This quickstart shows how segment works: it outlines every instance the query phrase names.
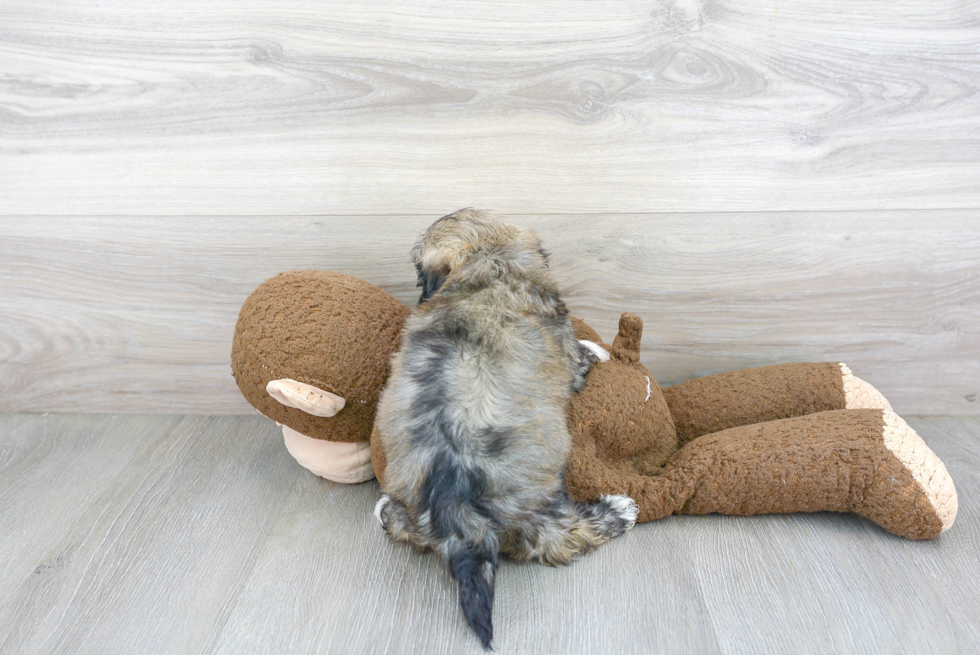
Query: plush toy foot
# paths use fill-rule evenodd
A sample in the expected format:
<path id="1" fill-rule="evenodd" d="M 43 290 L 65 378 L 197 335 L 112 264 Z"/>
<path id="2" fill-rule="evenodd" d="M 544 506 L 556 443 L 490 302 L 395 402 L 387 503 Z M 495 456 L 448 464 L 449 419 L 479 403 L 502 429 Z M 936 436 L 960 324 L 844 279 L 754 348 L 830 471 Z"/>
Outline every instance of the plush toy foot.
<path id="1" fill-rule="evenodd" d="M 728 430 L 696 439 L 680 450 L 664 472 L 677 481 L 687 478 L 689 485 L 674 501 L 677 513 L 700 514 L 713 512 L 745 515 L 769 513 L 828 511 L 853 512 L 872 520 L 897 535 L 913 539 L 932 539 L 953 525 L 958 508 L 955 487 L 943 463 L 897 413 L 879 409 L 829 411 Z M 676 478 L 677 471 L 684 471 L 687 475 Z"/>
<path id="2" fill-rule="evenodd" d="M 897 486 L 887 469 L 875 470 L 875 482 L 869 487 L 860 513 L 893 532 L 916 539 L 932 538 L 952 526 L 958 510 L 958 499 L 953 482 L 944 464 L 907 423 L 898 415 L 890 411 L 882 411 L 883 424 L 882 443 L 904 470 L 911 474 L 918 488 L 908 485 L 903 489 Z M 908 515 L 904 515 L 910 503 L 916 504 L 915 510 Z"/>
<path id="3" fill-rule="evenodd" d="M 308 437 L 284 425 L 282 429 L 286 448 L 299 464 L 316 475 L 332 481 L 344 483 L 359 483 L 375 478 L 371 460 L 371 449 L 369 441 L 348 443 L 344 442 L 334 442 Z"/>
<path id="4" fill-rule="evenodd" d="M 846 409 L 882 409 L 891 412 L 892 408 L 889 402 L 875 387 L 863 380 L 854 376 L 848 366 L 842 362 L 838 364 L 841 370 L 844 396 Z"/>

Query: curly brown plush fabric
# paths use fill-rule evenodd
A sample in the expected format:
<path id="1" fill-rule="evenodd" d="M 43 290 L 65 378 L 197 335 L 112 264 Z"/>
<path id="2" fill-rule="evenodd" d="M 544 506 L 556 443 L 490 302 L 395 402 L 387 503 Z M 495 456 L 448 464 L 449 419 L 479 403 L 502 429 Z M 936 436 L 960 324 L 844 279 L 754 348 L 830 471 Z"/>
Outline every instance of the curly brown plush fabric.
<path id="1" fill-rule="evenodd" d="M 676 453 L 657 475 L 641 477 L 598 457 L 586 457 L 592 465 L 585 471 L 572 461 L 570 475 L 589 484 L 576 487 L 576 497 L 591 498 L 611 490 L 632 496 L 642 509 L 639 521 L 650 521 L 672 514 L 696 514 L 719 513 L 731 515 L 825 511 L 852 512 L 869 518 L 891 532 L 912 539 L 936 538 L 952 521 L 956 508 L 943 509 L 944 493 L 955 503 L 954 490 L 930 488 L 931 475 L 924 476 L 924 484 L 911 472 L 916 462 L 903 460 L 886 445 L 886 428 L 882 409 L 832 411 L 733 428 L 696 439 Z"/>
<path id="2" fill-rule="evenodd" d="M 664 388 L 663 392 L 675 423 L 678 441 L 682 445 L 697 437 L 733 427 L 825 411 L 845 408 L 845 397 L 840 364 L 833 362 L 820 363 L 798 363 L 769 366 L 717 374 Z"/>
<path id="3" fill-rule="evenodd" d="M 604 476 L 592 464 L 601 462 L 628 475 L 654 475 L 677 449 L 674 426 L 669 409 L 654 379 L 639 362 L 639 335 L 643 325 L 635 314 L 624 314 L 620 324 L 620 330 L 611 347 L 606 346 L 611 353 L 611 360 L 595 367 L 588 375 L 586 387 L 573 397 L 568 409 L 568 426 L 573 438 L 573 449 L 566 481 L 573 495 L 583 500 L 598 497 L 593 492 Z M 585 338 L 587 326 L 580 322 L 575 326 L 577 338 Z"/>
<path id="4" fill-rule="evenodd" d="M 404 320 L 410 312 L 408 307 L 377 287 L 352 276 L 324 271 L 300 270 L 280 274 L 261 284 L 243 304 L 235 330 L 232 353 L 232 370 L 240 389 L 247 400 L 263 414 L 307 436 L 341 442 L 365 441 L 370 438 L 378 396 L 388 375 L 388 363 L 397 345 Z M 288 377 L 344 397 L 347 404 L 335 417 L 318 417 L 278 403 L 266 391 L 267 382 Z"/>
<path id="5" fill-rule="evenodd" d="M 692 495 L 674 499 L 675 512 L 685 514 L 720 513 L 746 515 L 769 513 L 831 511 L 856 513 L 871 519 L 893 533 L 913 539 L 933 538 L 942 531 L 943 525 L 924 488 L 917 482 L 909 468 L 909 462 L 903 462 L 886 446 L 884 411 L 876 409 L 830 411 L 729 429 L 697 440 L 697 447 L 680 451 L 670 464 L 697 480 Z"/>

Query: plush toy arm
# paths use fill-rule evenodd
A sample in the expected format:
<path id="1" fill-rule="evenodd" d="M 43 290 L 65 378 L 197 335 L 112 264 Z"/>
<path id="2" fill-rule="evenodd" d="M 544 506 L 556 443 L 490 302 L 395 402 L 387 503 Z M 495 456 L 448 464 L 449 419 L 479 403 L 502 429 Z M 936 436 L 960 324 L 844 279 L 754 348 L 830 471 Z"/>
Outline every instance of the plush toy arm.
<path id="1" fill-rule="evenodd" d="M 569 488 L 576 500 L 584 501 L 602 493 L 621 493 L 634 497 L 640 508 L 639 521 L 649 521 L 671 514 L 720 513 L 734 515 L 825 511 L 854 512 L 873 521 L 897 535 L 913 539 L 933 539 L 952 525 L 958 508 L 955 487 L 943 463 L 898 415 L 884 410 L 837 410 L 729 429 L 694 440 L 675 454 L 659 475 L 638 476 L 632 471 L 604 463 L 605 470 L 582 475 L 569 462 Z M 573 480 L 599 480 L 598 487 L 585 489 L 573 486 Z"/>
<path id="2" fill-rule="evenodd" d="M 734 427 L 840 409 L 892 409 L 887 401 L 873 386 L 854 376 L 845 364 L 833 362 L 774 365 L 718 374 L 695 379 L 662 389 L 676 427 L 679 446 L 697 437 Z"/>

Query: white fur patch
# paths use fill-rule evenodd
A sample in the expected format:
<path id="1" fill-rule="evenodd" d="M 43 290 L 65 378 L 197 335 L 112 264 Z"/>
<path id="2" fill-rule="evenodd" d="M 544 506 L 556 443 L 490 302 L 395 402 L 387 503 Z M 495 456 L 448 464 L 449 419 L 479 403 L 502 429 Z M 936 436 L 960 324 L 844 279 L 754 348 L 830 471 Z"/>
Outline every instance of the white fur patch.
<path id="1" fill-rule="evenodd" d="M 589 350 L 602 362 L 606 362 L 610 360 L 610 354 L 601 346 L 593 342 L 586 340 L 579 340 L 579 343 Z"/>
<path id="2" fill-rule="evenodd" d="M 632 528 L 636 521 L 638 516 L 639 510 L 638 506 L 632 498 L 624 495 L 602 495 L 601 500 L 611 506 L 612 508 L 621 518 L 629 523 L 629 527 Z"/>
<path id="3" fill-rule="evenodd" d="M 383 526 L 383 521 L 381 515 L 383 509 L 390 501 L 390 497 L 386 494 L 382 495 L 378 502 L 377 502 L 373 513 L 375 517 Z"/>
<path id="4" fill-rule="evenodd" d="M 494 571 L 492 562 L 486 561 L 483 566 L 483 574 L 488 583 L 493 584 L 494 582 Z"/>

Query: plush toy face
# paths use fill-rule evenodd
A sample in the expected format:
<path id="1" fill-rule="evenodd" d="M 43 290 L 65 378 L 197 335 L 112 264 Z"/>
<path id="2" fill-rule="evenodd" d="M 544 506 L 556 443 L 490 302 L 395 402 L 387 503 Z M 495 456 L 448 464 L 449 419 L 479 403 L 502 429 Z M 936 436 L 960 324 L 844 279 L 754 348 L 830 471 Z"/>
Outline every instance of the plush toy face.
<path id="1" fill-rule="evenodd" d="M 378 397 L 388 374 L 388 363 L 396 347 L 408 307 L 380 289 L 351 276 L 323 271 L 306 270 L 284 273 L 263 282 L 244 303 L 235 332 L 232 355 L 233 374 L 245 398 L 263 414 L 306 436 L 337 442 L 363 442 L 370 438 Z M 309 414 L 309 404 L 332 400 L 332 411 Z M 305 398 L 311 394 L 319 394 L 319 398 Z"/>

